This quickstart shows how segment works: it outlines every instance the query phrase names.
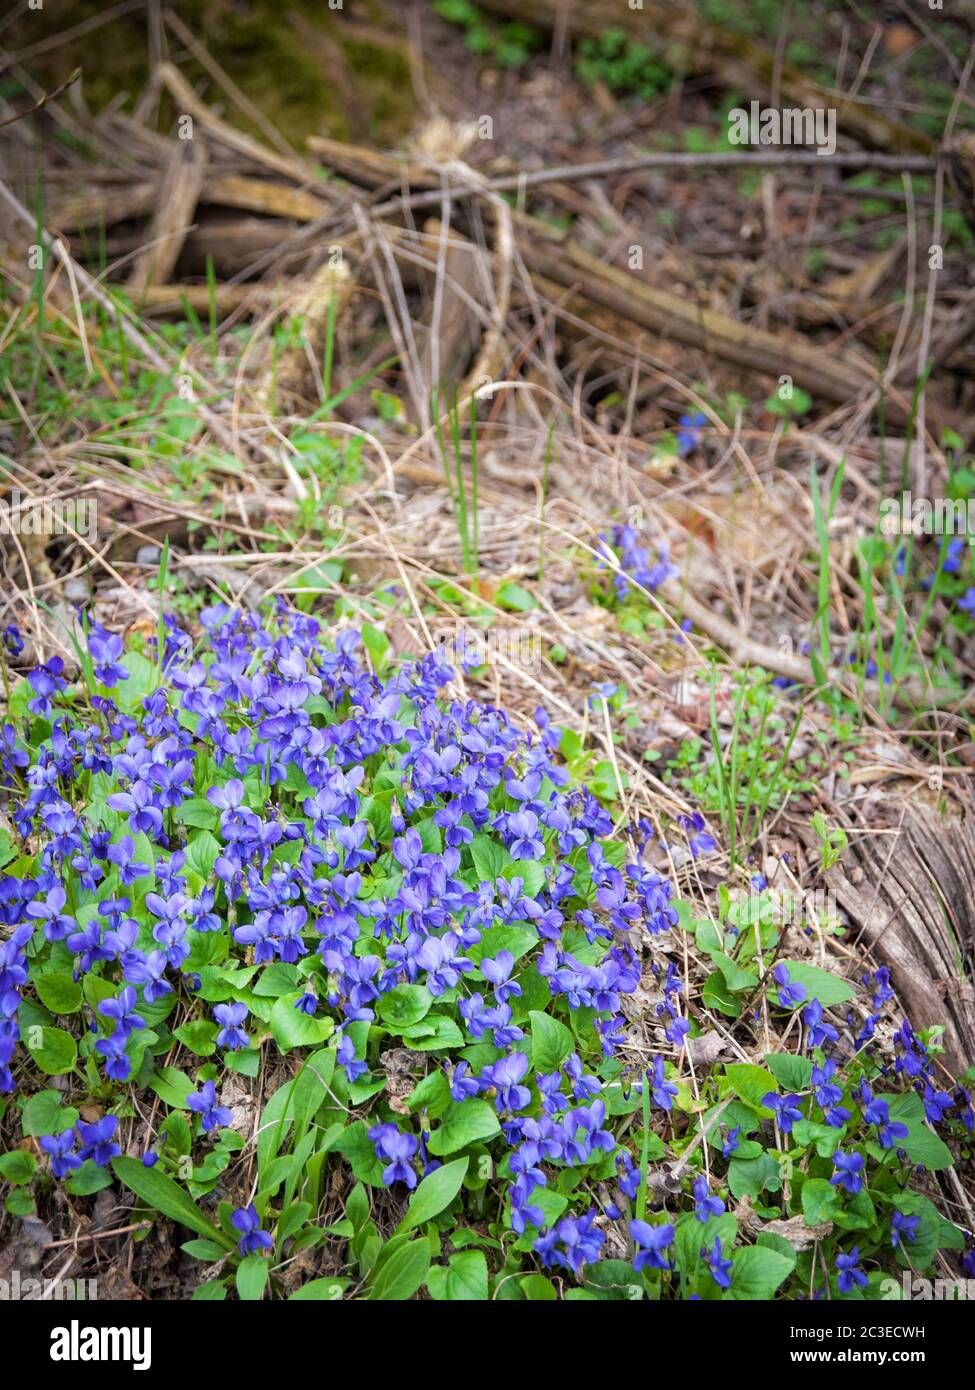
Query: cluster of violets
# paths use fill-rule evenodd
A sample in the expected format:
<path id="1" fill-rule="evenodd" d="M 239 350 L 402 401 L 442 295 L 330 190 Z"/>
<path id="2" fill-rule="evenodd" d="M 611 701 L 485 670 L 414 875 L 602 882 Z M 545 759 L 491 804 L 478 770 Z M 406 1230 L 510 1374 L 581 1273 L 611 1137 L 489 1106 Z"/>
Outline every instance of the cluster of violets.
<path id="1" fill-rule="evenodd" d="M 844 1094 L 834 1049 L 840 1036 L 816 998 L 808 1000 L 805 986 L 791 979 L 788 967 L 782 962 L 773 969 L 779 1005 L 793 1009 L 802 1006 L 800 1017 L 805 1027 L 807 1047 L 824 1052 L 824 1060 L 812 1070 L 811 1091 L 827 1125 L 841 1129 L 851 1120 L 851 1110 L 840 1103 Z M 951 1093 L 940 1087 L 934 1063 L 926 1047 L 905 1018 L 894 1036 L 894 1062 L 881 1066 L 881 1075 L 892 1074 L 906 1080 L 921 1098 L 927 1120 L 936 1126 L 953 1110 L 968 1132 L 975 1130 L 975 1111 L 968 1088 L 959 1083 Z M 857 1053 L 872 1044 L 884 1005 L 895 997 L 886 966 L 863 976 L 862 983 L 874 1010 L 861 1022 L 852 1042 Z M 868 1083 L 862 1080 L 856 1092 L 864 1123 L 876 1129 L 876 1140 L 883 1149 L 893 1148 L 895 1139 L 907 1137 L 906 1126 L 890 1122 L 887 1103 L 875 1097 Z M 781 1130 L 788 1134 L 795 1120 L 803 1118 L 798 1095 L 767 1095 L 764 1103 L 776 1111 Z M 853 1193 L 859 1190 L 860 1183 L 842 1182 Z M 860 1172 L 862 1161 L 852 1171 Z"/>
<path id="2" fill-rule="evenodd" d="M 98 690 L 83 720 L 57 657 L 29 673 L 29 711 L 52 727 L 38 750 L 28 750 L 11 724 L 4 728 L 0 765 L 18 834 L 40 845 L 32 878 L 0 877 L 0 914 L 10 932 L 0 949 L 0 1087 L 12 1089 L 20 1002 L 28 981 L 28 958 L 49 943 L 64 943 L 78 979 L 91 971 L 118 985 L 90 1019 L 105 1078 L 122 1085 L 133 1077 L 130 1043 L 147 1024 L 138 1010 L 176 993 L 192 998 L 200 979 L 186 968 L 195 934 L 229 930 L 236 945 L 258 966 L 315 960 L 297 1008 L 311 1015 L 328 1010 L 337 1022 L 337 1058 L 351 1086 L 369 1071 L 347 1027 L 374 1018 L 377 1000 L 398 985 L 421 982 L 435 999 L 452 990 L 470 1041 L 489 1040 L 501 1056 L 474 1077 L 461 1061 L 450 1080 L 453 1097 L 493 1094 L 511 1150 L 511 1211 L 516 1230 L 544 1223 L 530 1196 L 545 1180 L 539 1162 L 582 1163 L 617 1146 L 606 1128 L 600 1082 L 573 1056 L 560 1074 L 539 1078 L 544 1115 L 523 1119 L 531 1094 L 522 1083 L 528 1064 L 510 1002 L 521 993 L 507 950 L 473 964 L 467 954 L 494 925 L 516 924 L 537 934 L 536 968 L 570 1010 L 593 1010 L 595 1044 L 609 1058 L 625 1037 L 621 998 L 640 984 L 640 938 L 664 932 L 676 921 L 668 882 L 639 862 L 615 868 L 602 848 L 613 822 L 585 787 L 572 788 L 556 754 L 561 733 L 539 709 L 536 735 L 522 735 L 502 712 L 477 702 L 437 701 L 454 674 L 437 652 L 383 681 L 368 672 L 356 632 L 340 632 L 334 652 L 322 647 L 317 621 L 293 615 L 274 633 L 255 618 L 218 606 L 202 614 L 211 659 L 197 659 L 187 635 L 168 623 L 163 685 L 145 697 L 138 717 L 121 711 L 111 692 L 128 678 L 120 639 L 96 628 L 88 640 Z M 201 793 L 219 813 L 213 880 L 195 895 L 188 890 L 178 808 Z M 383 765 L 396 768 L 389 848 L 397 891 L 367 897 L 363 873 L 384 851 L 362 811 L 370 775 Z M 491 834 L 515 863 L 547 859 L 542 885 L 529 893 L 518 874 L 472 885 L 459 875 L 473 836 Z M 117 1151 L 113 1115 L 95 1147 L 84 1126 L 44 1138 L 56 1176 L 65 1176 L 89 1155 L 104 1166 Z M 387 1124 L 372 1131 L 389 1180 L 415 1184 L 417 1140 Z M 247 1005 L 231 1001 L 212 1008 L 220 1049 L 250 1047 Z M 101 772 L 112 782 L 106 804 L 124 821 L 121 833 L 90 822 L 77 793 Z M 185 1100 L 207 1133 L 230 1120 L 211 1080 Z M 596 893 L 591 907 L 580 904 L 568 855 L 581 850 Z M 262 809 L 248 805 L 243 778 L 257 768 L 267 797 Z M 432 817 L 444 849 L 427 853 L 414 823 Z M 295 768 L 308 784 L 299 808 L 279 789 Z M 583 963 L 564 944 L 570 926 L 596 951 Z M 133 914 L 132 885 L 151 874 L 154 888 L 143 895 L 142 923 Z M 135 856 L 135 835 L 148 836 L 156 857 L 152 867 Z M 293 862 L 271 861 L 274 849 L 291 840 L 301 847 Z M 669 1100 L 673 1091 L 657 1058 L 655 1094 Z M 196 770 L 204 758 L 220 771 L 202 788 Z M 76 917 L 79 894 L 98 902 L 83 924 Z M 315 700 L 328 716 L 318 721 L 306 707 Z"/>
<path id="3" fill-rule="evenodd" d="M 608 531 L 601 534 L 600 538 L 608 549 L 618 557 L 619 568 L 614 568 L 613 582 L 616 595 L 620 601 L 626 600 L 634 583 L 642 590 L 652 593 L 662 584 L 678 575 L 679 571 L 669 560 L 669 546 L 665 543 L 661 544 L 658 559 L 652 559 L 649 550 L 640 543 L 640 532 L 630 524 L 616 524 Z M 597 565 L 601 568 L 609 567 L 605 559 L 597 557 Z"/>
<path id="4" fill-rule="evenodd" d="M 496 707 L 442 696 L 454 673 L 437 652 L 382 679 L 369 671 L 357 632 L 341 631 L 333 651 L 323 646 L 318 621 L 280 610 L 274 626 L 220 604 L 202 613 L 208 657 L 201 660 L 187 635 L 168 621 L 162 684 L 144 697 L 137 716 L 123 712 L 111 693 L 129 677 L 119 639 L 96 628 L 88 647 L 99 688 L 85 705 L 71 697 L 57 658 L 29 673 L 31 714 L 49 722 L 50 733 L 33 749 L 7 724 L 0 740 L 0 773 L 16 831 L 37 847 L 32 877 L 0 876 L 0 1089 L 12 1090 L 30 960 L 59 942 L 71 954 L 76 979 L 93 972 L 116 987 L 89 1015 L 94 1051 L 107 1079 L 120 1085 L 133 1079 L 132 1040 L 147 1025 L 139 1010 L 173 994 L 193 1006 L 201 981 L 187 965 L 197 935 L 228 931 L 242 960 L 302 966 L 306 987 L 294 1008 L 334 1019 L 336 1058 L 350 1086 L 369 1078 L 369 1061 L 356 1045 L 383 996 L 401 984 L 424 984 L 435 1000 L 447 997 L 471 1044 L 490 1044 L 494 1059 L 478 1066 L 453 1058 L 444 1064 L 453 1102 L 487 1096 L 496 1109 L 506 1150 L 500 1167 L 513 1231 L 530 1237 L 542 1265 L 578 1273 L 604 1249 L 605 1219 L 627 1221 L 635 1269 L 670 1269 L 675 1227 L 664 1211 L 652 1223 L 628 1217 L 641 1185 L 638 1163 L 609 1127 L 604 1083 L 574 1051 L 556 1071 L 531 1073 L 526 1036 L 514 1008 L 525 963 L 503 948 L 474 962 L 470 954 L 492 928 L 507 924 L 535 934 L 529 961 L 548 986 L 558 1011 L 589 1011 L 592 1057 L 613 1060 L 627 1038 L 622 999 L 640 987 L 643 947 L 677 923 L 669 882 L 639 861 L 616 867 L 607 857 L 612 818 L 585 787 L 572 786 L 557 754 L 561 733 L 539 709 L 534 733 L 523 733 Z M 781 1006 L 801 1009 L 807 1046 L 826 1051 L 814 1072 L 812 1098 L 770 1093 L 764 1099 L 784 1133 L 815 1104 L 838 1127 L 850 1119 L 830 1050 L 839 1036 L 820 1005 L 780 965 L 774 974 Z M 412 1187 L 438 1164 L 419 1135 L 388 1119 L 368 1130 L 386 1184 Z M 118 1152 L 116 1116 L 42 1138 L 55 1177 L 66 1177 L 88 1158 L 105 1167 Z M 590 1164 L 613 1173 L 614 1188 L 600 1182 L 600 1206 L 547 1223 L 538 1197 L 560 1170 Z M 193 797 L 215 808 L 219 853 L 203 890 L 189 891 L 179 808 Z M 971 1125 L 970 1099 L 938 1090 L 926 1051 L 905 1022 L 898 1036 L 895 1067 L 918 1089 L 932 1120 L 956 1104 Z M 678 1089 L 659 1055 L 637 1074 L 624 1068 L 622 1079 L 663 1113 L 672 1110 Z M 253 1046 L 246 1003 L 230 1001 L 212 1007 L 217 1047 L 229 1051 Z M 691 1026 L 678 1007 L 683 982 L 672 962 L 662 979 L 665 1037 L 678 1051 Z M 210 1079 L 184 1101 L 207 1135 L 231 1122 Z M 882 1147 L 895 1147 L 902 1131 L 864 1081 L 856 1100 Z M 504 847 L 515 869 L 491 880 L 475 873 L 471 843 L 476 835 Z M 112 832 L 86 815 L 85 791 L 99 773 L 115 788 L 106 799 L 123 827 Z M 233 1215 L 245 1256 L 271 1246 L 251 1206 Z M 833 1182 L 852 1194 L 863 1184 L 863 1155 L 837 1150 Z M 874 1008 L 856 1044 L 867 1047 L 890 991 L 885 971 L 865 979 Z M 384 774 L 391 796 L 387 837 L 378 835 L 364 805 Z M 732 1263 L 716 1238 L 700 1252 L 719 1290 L 730 1286 Z M 691 1186 L 695 1214 L 702 1224 L 725 1209 L 702 1174 Z M 853 1250 L 837 1263 L 838 1286 L 847 1292 L 863 1278 Z M 912 1242 L 917 1220 L 897 1213 L 890 1242 Z M 615 528 L 613 542 L 646 567 L 630 528 Z M 132 886 L 151 873 L 154 886 L 133 916 Z M 443 849 L 426 851 L 419 821 L 435 824 Z M 575 877 L 583 866 L 593 885 L 591 902 L 579 898 Z M 153 865 L 136 857 L 134 837 L 145 835 L 153 848 Z M 722 1158 L 733 1158 L 740 1132 L 732 1129 L 722 1139 Z M 543 873 L 521 878 L 516 866 L 540 863 Z M 289 842 L 296 848 L 287 860 L 273 853 Z M 83 899 L 98 909 L 76 917 Z"/>

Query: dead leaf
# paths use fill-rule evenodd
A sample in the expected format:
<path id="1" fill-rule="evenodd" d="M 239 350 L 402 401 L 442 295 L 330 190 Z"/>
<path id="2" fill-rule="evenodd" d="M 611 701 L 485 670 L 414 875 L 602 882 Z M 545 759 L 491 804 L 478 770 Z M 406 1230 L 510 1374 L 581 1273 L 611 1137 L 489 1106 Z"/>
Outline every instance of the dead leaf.
<path id="1" fill-rule="evenodd" d="M 689 1037 L 685 1039 L 685 1046 L 693 1066 L 708 1066 L 715 1062 L 727 1049 L 727 1042 L 717 1031 L 710 1031 L 693 1038 Z"/>

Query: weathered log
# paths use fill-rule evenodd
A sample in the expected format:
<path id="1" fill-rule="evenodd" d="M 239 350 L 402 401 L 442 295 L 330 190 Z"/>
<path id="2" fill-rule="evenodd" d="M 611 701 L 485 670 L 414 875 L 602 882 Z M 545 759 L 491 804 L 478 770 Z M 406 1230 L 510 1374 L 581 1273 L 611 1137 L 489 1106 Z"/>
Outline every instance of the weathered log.
<path id="1" fill-rule="evenodd" d="M 890 835 L 852 837 L 842 864 L 824 877 L 879 965 L 888 966 L 895 987 L 915 1030 L 944 1024 L 945 1063 L 955 1076 L 970 1066 L 975 1055 L 975 990 L 971 981 L 975 944 L 975 828 L 969 819 L 949 819 L 920 806 L 909 809 L 892 850 Z M 854 866 L 863 871 L 858 883 L 852 880 Z M 858 939 L 851 933 L 850 945 Z"/>
<path id="2" fill-rule="evenodd" d="M 146 245 L 133 264 L 128 281 L 129 290 L 137 294 L 152 284 L 167 281 L 174 269 L 192 223 L 206 173 L 207 155 L 205 142 L 198 140 L 173 142 L 170 159 L 164 174 L 155 213 L 148 228 Z"/>
<path id="3" fill-rule="evenodd" d="M 211 174 L 202 184 L 198 200 L 201 205 L 226 207 L 306 223 L 316 221 L 330 213 L 330 206 L 320 196 L 271 180 L 228 174 Z M 53 200 L 49 215 L 51 224 L 72 235 L 77 228 L 104 224 L 108 226 L 147 215 L 159 205 L 162 195 L 159 181 L 143 181 L 119 188 L 94 189 L 79 193 L 64 195 Z"/>
<path id="4" fill-rule="evenodd" d="M 184 315 L 187 304 L 198 315 L 206 315 L 212 306 L 218 319 L 238 310 L 252 314 L 263 313 L 290 293 L 293 287 L 273 282 L 269 284 L 218 284 L 212 287 L 205 284 L 189 284 L 171 283 L 147 287 L 140 296 L 140 307 L 143 312 Z"/>

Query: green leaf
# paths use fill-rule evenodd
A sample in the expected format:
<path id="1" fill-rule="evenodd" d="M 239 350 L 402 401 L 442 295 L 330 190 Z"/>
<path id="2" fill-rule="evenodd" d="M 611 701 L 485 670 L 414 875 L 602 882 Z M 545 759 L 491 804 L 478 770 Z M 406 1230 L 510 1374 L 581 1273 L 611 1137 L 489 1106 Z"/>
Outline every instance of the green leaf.
<path id="1" fill-rule="evenodd" d="M 744 969 L 740 966 L 729 956 L 719 951 L 715 951 L 711 953 L 711 960 L 718 968 L 724 978 L 725 984 L 728 990 L 733 993 L 741 992 L 753 989 L 756 985 L 758 980 L 757 972 L 754 968 Z"/>
<path id="2" fill-rule="evenodd" d="M 308 1282 L 291 1294 L 288 1301 L 340 1301 L 344 1290 L 348 1285 L 348 1280 L 336 1278 L 323 1277 Z"/>
<path id="3" fill-rule="evenodd" d="M 36 1040 L 34 1027 L 30 1026 L 25 1031 L 25 1039 L 28 1050 L 38 1067 L 48 1075 L 60 1075 L 72 1072 L 77 1062 L 77 1047 L 73 1037 L 65 1030 L 47 1026 L 39 1027 L 40 1040 Z M 38 1044 L 32 1046 L 32 1041 Z"/>
<path id="4" fill-rule="evenodd" d="M 4 1210 L 9 1214 L 16 1217 L 28 1217 L 36 1215 L 36 1204 L 33 1197 L 32 1190 L 28 1185 L 20 1188 L 12 1188 L 4 1199 Z"/>
<path id="5" fill-rule="evenodd" d="M 186 857 L 185 868 L 200 881 L 201 886 L 207 883 L 211 876 L 214 865 L 221 852 L 221 846 L 209 829 L 202 829 L 189 840 L 185 852 Z"/>
<path id="6" fill-rule="evenodd" d="M 189 827 L 202 828 L 212 830 L 218 825 L 220 817 L 220 810 L 205 798 L 192 798 L 184 802 L 174 810 L 174 818 Z"/>
<path id="7" fill-rule="evenodd" d="M 223 1301 L 226 1297 L 226 1288 L 223 1280 L 210 1280 L 200 1285 L 194 1290 L 191 1301 Z"/>
<path id="8" fill-rule="evenodd" d="M 596 1296 L 609 1300 L 635 1300 L 641 1298 L 644 1290 L 640 1275 L 634 1272 L 630 1263 L 624 1260 L 608 1258 L 600 1260 L 586 1270 L 586 1286 L 602 1291 Z"/>
<path id="9" fill-rule="evenodd" d="M 368 1130 L 364 1122 L 358 1120 L 349 1125 L 334 1144 L 334 1149 L 347 1159 L 357 1180 L 370 1186 L 381 1186 L 384 1164 L 377 1158 L 375 1148 L 368 1136 Z"/>
<path id="10" fill-rule="evenodd" d="M 732 1092 L 748 1104 L 759 1110 L 765 1115 L 770 1115 L 771 1111 L 763 1104 L 763 1095 L 776 1090 L 775 1079 L 769 1070 L 750 1063 L 732 1063 L 725 1066 L 725 1073 L 730 1083 Z"/>
<path id="11" fill-rule="evenodd" d="M 809 1088 L 813 1066 L 811 1059 L 784 1053 L 765 1055 L 765 1062 L 781 1088 L 786 1092 L 801 1092 Z"/>
<path id="12" fill-rule="evenodd" d="M 258 996 L 276 998 L 287 993 L 294 993 L 299 987 L 301 983 L 300 975 L 295 966 L 281 962 L 274 962 L 263 969 L 253 985 L 253 993 Z"/>
<path id="13" fill-rule="evenodd" d="M 479 964 L 482 959 L 496 957 L 501 950 L 509 950 L 516 961 L 538 944 L 538 934 L 533 929 L 505 923 L 490 928 L 483 933 L 480 941 L 471 947 L 466 953 L 474 964 Z"/>
<path id="14" fill-rule="evenodd" d="M 260 1254 L 252 1254 L 243 1259 L 236 1269 L 236 1287 L 241 1301 L 261 1301 L 268 1279 L 268 1260 Z"/>
<path id="15" fill-rule="evenodd" d="M 110 1186 L 113 1177 L 106 1169 L 98 1167 L 91 1159 L 84 1161 L 81 1167 L 66 1180 L 63 1185 L 67 1191 L 76 1196 L 90 1196 Z"/>
<path id="16" fill-rule="evenodd" d="M 783 961 L 789 970 L 790 980 L 805 987 L 807 996 L 802 1002 L 801 1008 L 811 999 L 815 997 L 825 1008 L 855 999 L 855 990 L 844 980 L 832 972 L 801 962 Z"/>
<path id="17" fill-rule="evenodd" d="M 721 970 L 716 969 L 707 977 L 702 988 L 702 999 L 705 1006 L 733 1018 L 737 1018 L 741 1011 L 741 1002 L 729 991 L 723 974 Z"/>
<path id="18" fill-rule="evenodd" d="M 959 1242 L 965 1242 L 961 1232 L 943 1219 L 932 1202 L 919 1194 L 906 1193 L 893 1198 L 893 1206 L 905 1215 L 919 1217 L 912 1242 L 902 1237 L 897 1251 L 899 1263 L 905 1266 L 907 1258 L 915 1269 L 923 1269 L 931 1264 L 938 1248 L 959 1248 Z"/>
<path id="19" fill-rule="evenodd" d="M 499 585 L 495 593 L 495 600 L 501 608 L 515 612 L 525 612 L 535 610 L 539 605 L 535 596 L 522 586 L 512 580 L 508 580 Z"/>
<path id="20" fill-rule="evenodd" d="M 37 1093 L 26 1102 L 23 1115 L 23 1130 L 25 1135 L 40 1136 L 60 1133 L 74 1125 L 80 1116 L 75 1108 L 64 1106 L 62 1093 L 52 1090 L 44 1090 Z"/>
<path id="21" fill-rule="evenodd" d="M 224 1065 L 231 1070 L 251 1078 L 257 1077 L 260 1067 L 260 1049 L 252 1048 L 238 1050 L 226 1053 L 224 1057 Z"/>
<path id="22" fill-rule="evenodd" d="M 745 1196 L 756 1198 L 763 1190 L 777 1191 L 782 1187 L 781 1170 L 775 1158 L 767 1152 L 763 1152 L 758 1157 L 748 1160 L 733 1158 L 729 1165 L 728 1176 L 729 1189 L 736 1200 L 740 1200 Z"/>
<path id="23" fill-rule="evenodd" d="M 382 996 L 378 1005 L 378 1016 L 394 1031 L 401 1031 L 418 1023 L 426 1017 L 433 1002 L 433 998 L 426 986 L 414 984 L 401 984 Z"/>
<path id="24" fill-rule="evenodd" d="M 440 827 L 431 815 L 415 822 L 414 827 L 419 835 L 424 852 L 440 855 L 443 851 L 443 837 Z"/>
<path id="25" fill-rule="evenodd" d="M 206 1057 L 213 1055 L 216 1050 L 216 1038 L 218 1030 L 217 1024 L 206 1020 L 194 1020 L 175 1029 L 174 1036 L 196 1055 Z"/>
<path id="26" fill-rule="evenodd" d="M 145 1168 L 140 1160 L 121 1155 L 113 1160 L 113 1168 L 118 1178 L 138 1197 L 152 1209 L 195 1232 L 218 1243 L 225 1249 L 233 1248 L 233 1241 L 209 1220 L 179 1184 L 156 1168 Z"/>
<path id="27" fill-rule="evenodd" d="M 210 1003 L 219 1003 L 228 1000 L 244 1000 L 246 991 L 256 971 L 255 967 L 240 969 L 231 968 L 223 964 L 212 965 L 200 964 L 195 969 L 200 978 L 199 997 Z M 217 934 L 197 934 L 197 943 L 213 943 L 219 947 L 221 941 Z"/>
<path id="28" fill-rule="evenodd" d="M 34 978 L 35 989 L 42 1002 L 53 1014 L 66 1015 L 75 1012 L 81 1007 L 82 997 L 81 985 L 75 981 L 70 971 L 45 970 L 38 973 Z"/>
<path id="29" fill-rule="evenodd" d="M 831 1157 L 844 1139 L 844 1130 L 806 1120 L 801 1120 L 794 1123 L 792 1133 L 795 1143 L 803 1148 L 814 1145 L 817 1154 L 821 1157 Z"/>
<path id="30" fill-rule="evenodd" d="M 536 860 L 518 860 L 511 863 L 505 870 L 502 876 L 510 882 L 519 877 L 523 880 L 523 892 L 526 896 L 533 897 L 544 887 L 546 880 L 546 871 L 544 862 Z"/>
<path id="31" fill-rule="evenodd" d="M 166 1104 L 175 1109 L 185 1109 L 187 1096 L 197 1088 L 186 1073 L 177 1068 L 168 1066 L 161 1068 L 149 1078 L 149 1086 Z"/>
<path id="32" fill-rule="evenodd" d="M 938 1170 L 951 1167 L 954 1161 L 951 1151 L 937 1135 L 927 1126 L 922 1099 L 913 1092 L 899 1095 L 886 1095 L 880 1098 L 888 1102 L 890 1119 L 908 1125 L 908 1135 L 905 1139 L 897 1141 L 897 1146 L 904 1149 L 912 1163 L 921 1165 L 930 1170 Z"/>
<path id="33" fill-rule="evenodd" d="M 181 1249 L 192 1257 L 208 1263 L 213 1263 L 221 1258 L 227 1253 L 225 1248 L 213 1241 L 201 1238 L 188 1241 L 182 1245 Z"/>
<path id="34" fill-rule="evenodd" d="M 402 1030 L 401 1037 L 416 1051 L 432 1051 L 440 1049 L 459 1048 L 463 1045 L 464 1039 L 457 1023 L 452 1018 L 439 1013 L 429 1015 L 419 1023 Z"/>
<path id="35" fill-rule="evenodd" d="M 294 1091 L 292 1101 L 296 1134 L 302 1135 L 325 1098 L 333 1076 L 336 1062 L 335 1048 L 319 1050 L 307 1058 L 294 1082 Z"/>
<path id="36" fill-rule="evenodd" d="M 391 836 L 391 812 L 392 790 L 386 790 L 364 799 L 358 818 L 368 820 L 373 833 L 373 838 L 381 844 L 388 843 Z"/>
<path id="37" fill-rule="evenodd" d="M 446 1113 L 443 1122 L 431 1135 L 428 1145 L 429 1151 L 438 1157 L 443 1157 L 479 1141 L 492 1138 L 500 1132 L 500 1127 L 495 1109 L 484 1100 L 473 1098 L 459 1103 L 454 1103 Z"/>
<path id="38" fill-rule="evenodd" d="M 401 1245 L 389 1258 L 380 1265 L 371 1283 L 368 1298 L 372 1300 L 389 1301 L 404 1301 L 410 1299 L 426 1280 L 430 1264 L 430 1245 L 424 1238 Z"/>
<path id="39" fill-rule="evenodd" d="M 371 658 L 373 666 L 377 674 L 381 674 L 387 662 L 390 645 L 387 636 L 372 624 L 364 621 L 360 628 L 363 645 Z"/>
<path id="40" fill-rule="evenodd" d="M 167 1115 L 158 1132 L 159 1140 L 164 1140 L 176 1153 L 181 1155 L 190 1153 L 192 1145 L 192 1140 L 188 1123 L 182 1112 L 178 1110 L 173 1110 Z"/>
<path id="41" fill-rule="evenodd" d="M 37 1167 L 36 1157 L 28 1151 L 16 1149 L 0 1155 L 0 1176 L 15 1186 L 29 1183 L 33 1177 Z"/>
<path id="42" fill-rule="evenodd" d="M 699 919 L 690 918 L 684 929 L 693 928 L 698 948 L 707 955 L 720 950 L 723 943 L 722 933 L 716 924 L 707 918 Z M 687 904 L 681 904 L 686 908 Z"/>
<path id="43" fill-rule="evenodd" d="M 553 1283 L 545 1276 L 538 1274 L 530 1274 L 523 1277 L 519 1282 L 521 1291 L 527 1301 L 557 1301 L 557 1291 Z"/>
<path id="44" fill-rule="evenodd" d="M 780 1252 L 764 1246 L 757 1245 L 734 1250 L 732 1280 L 730 1295 L 733 1300 L 769 1300 L 795 1267 L 795 1255 L 791 1259 Z"/>
<path id="45" fill-rule="evenodd" d="M 529 1016 L 531 1025 L 532 1065 L 535 1071 L 543 1073 L 553 1073 L 558 1071 L 562 1064 L 572 1053 L 575 1045 L 572 1033 L 565 1025 L 544 1012 L 532 1011 Z"/>
<path id="46" fill-rule="evenodd" d="M 677 1266 L 686 1275 L 692 1274 L 702 1267 L 701 1250 L 704 1246 L 713 1247 L 714 1239 L 720 1239 L 726 1258 L 736 1239 L 737 1223 L 731 1212 L 710 1218 L 707 1223 L 701 1223 L 694 1212 L 689 1212 L 677 1219 L 675 1230 L 675 1251 Z"/>
<path id="47" fill-rule="evenodd" d="M 837 1188 L 824 1178 L 812 1178 L 806 1180 L 802 1187 L 802 1202 L 804 1221 L 809 1228 L 831 1220 L 841 1205 L 841 1199 Z"/>
<path id="48" fill-rule="evenodd" d="M 397 1228 L 397 1233 L 408 1232 L 430 1221 L 448 1207 L 460 1190 L 469 1165 L 469 1158 L 464 1157 L 441 1166 L 424 1178 L 411 1196 L 405 1217 Z"/>
<path id="49" fill-rule="evenodd" d="M 476 874 L 481 882 L 494 882 L 514 862 L 508 851 L 487 834 L 479 834 L 474 836 L 469 846 Z"/>
<path id="50" fill-rule="evenodd" d="M 489 1296 L 488 1269 L 484 1252 L 473 1250 L 452 1255 L 447 1266 L 435 1266 L 429 1270 L 427 1286 L 432 1298 L 438 1301 L 486 1301 Z"/>
<path id="51" fill-rule="evenodd" d="M 406 1105 L 412 1114 L 421 1109 L 426 1109 L 431 1119 L 438 1119 L 451 1104 L 449 1084 L 441 1069 L 435 1069 L 427 1074 L 406 1099 Z"/>
<path id="52" fill-rule="evenodd" d="M 300 990 L 278 998 L 271 1011 L 270 1025 L 272 1033 L 281 1050 L 286 1052 L 296 1047 L 317 1046 L 326 1040 L 334 1030 L 334 1021 L 327 1017 L 310 1017 L 296 1008 L 295 1004 L 301 995 Z"/>
<path id="53" fill-rule="evenodd" d="M 83 991 L 85 1000 L 97 1014 L 99 1004 L 116 995 L 116 988 L 111 982 L 91 973 L 87 973 L 83 980 Z M 146 1006 L 140 1003 L 140 1015 L 145 1016 Z M 79 920 L 81 919 L 84 909 L 79 914 Z"/>
<path id="54" fill-rule="evenodd" d="M 876 1224 L 876 1211 L 872 1200 L 867 1189 L 862 1188 L 857 1194 L 848 1200 L 845 1206 L 835 1212 L 832 1219 L 835 1225 L 845 1230 L 867 1230 Z"/>

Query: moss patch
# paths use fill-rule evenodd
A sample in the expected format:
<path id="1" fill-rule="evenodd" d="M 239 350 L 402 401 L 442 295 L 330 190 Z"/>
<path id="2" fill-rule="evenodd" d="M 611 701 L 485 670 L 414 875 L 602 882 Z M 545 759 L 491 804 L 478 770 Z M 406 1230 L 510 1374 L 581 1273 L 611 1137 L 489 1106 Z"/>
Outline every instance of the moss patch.
<path id="1" fill-rule="evenodd" d="M 327 134 L 335 138 L 368 138 L 394 145 L 418 120 L 405 42 L 380 27 L 369 6 L 346 5 L 342 12 L 331 10 L 319 0 L 298 0 L 284 10 L 273 0 L 250 0 L 245 5 L 221 0 L 184 0 L 178 14 L 232 79 L 298 149 L 310 133 Z M 95 113 L 121 92 L 134 98 L 149 77 L 147 25 L 143 14 L 125 15 L 30 62 L 31 71 L 43 85 L 55 85 L 81 63 L 86 101 Z M 27 14 L 13 26 L 6 43 L 13 52 L 65 31 L 105 11 L 103 4 L 87 0 L 68 0 L 54 9 Z M 194 84 L 207 76 L 192 59 L 180 60 L 181 71 Z M 231 119 L 243 129 L 258 133 L 240 112 L 231 111 Z M 180 44 L 167 32 L 171 55 L 180 56 Z M 200 89 L 208 96 L 226 102 L 212 86 Z M 376 24 L 375 39 L 364 21 Z"/>

